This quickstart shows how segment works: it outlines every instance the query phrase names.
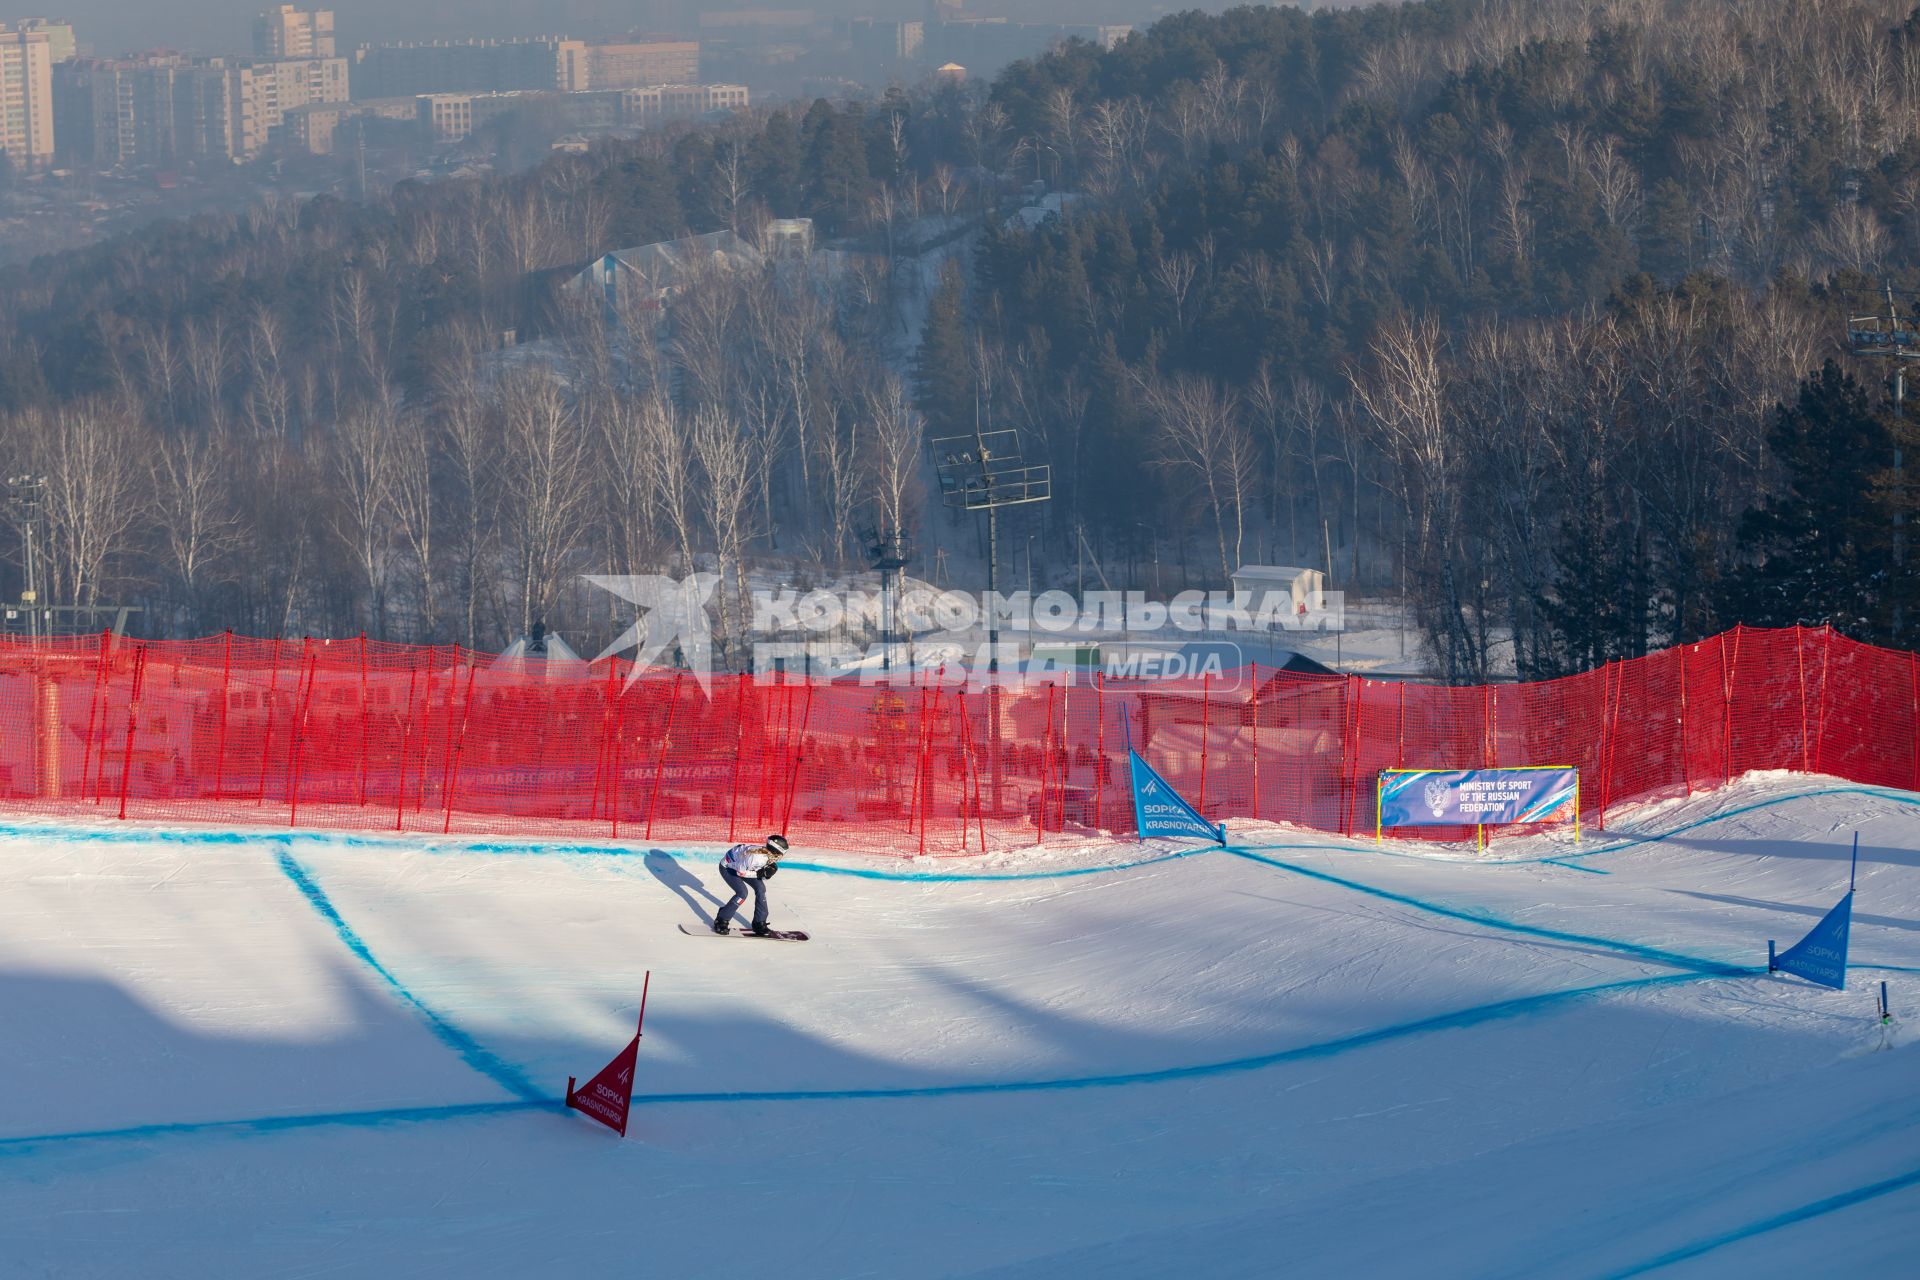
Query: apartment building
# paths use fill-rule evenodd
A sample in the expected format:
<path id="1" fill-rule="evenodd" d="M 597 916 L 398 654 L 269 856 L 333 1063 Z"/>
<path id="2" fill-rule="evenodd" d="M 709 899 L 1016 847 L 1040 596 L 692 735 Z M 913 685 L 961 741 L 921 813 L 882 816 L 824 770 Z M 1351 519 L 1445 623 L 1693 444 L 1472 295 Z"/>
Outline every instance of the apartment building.
<path id="1" fill-rule="evenodd" d="M 717 84 L 709 85 L 659 85 L 630 89 L 564 93 L 520 92 L 481 94 L 435 94 L 416 97 L 418 122 L 438 142 L 460 141 L 490 120 L 507 112 L 535 107 L 552 112 L 570 128 L 590 130 L 623 127 L 644 127 L 667 119 L 696 117 L 712 111 L 745 109 L 749 104 L 749 90 L 743 85 Z"/>
<path id="2" fill-rule="evenodd" d="M 37 17 L 28 17 L 12 23 L 13 31 L 44 32 L 49 38 L 52 61 L 56 66 L 77 56 L 77 43 L 73 24 L 66 20 L 53 20 Z"/>
<path id="3" fill-rule="evenodd" d="M 55 98 L 62 125 L 61 154 L 67 161 L 101 166 L 177 164 L 200 159 L 247 161 L 265 151 L 288 111 L 311 103 L 344 102 L 349 90 L 346 60 L 338 58 L 256 60 L 217 58 L 191 59 L 169 52 L 124 59 L 78 59 L 64 67 L 57 78 Z"/>
<path id="4" fill-rule="evenodd" d="M 354 95 L 364 98 L 525 91 L 574 91 L 588 88 L 589 75 L 587 42 L 554 37 L 530 39 L 415 42 L 363 46 L 356 50 L 351 76 Z"/>
<path id="5" fill-rule="evenodd" d="M 16 29 L 0 23 L 0 149 L 17 168 L 40 168 L 52 163 L 56 149 L 52 85 L 54 60 L 52 35 L 44 29 Z"/>
<path id="6" fill-rule="evenodd" d="M 383 120 L 412 123 L 418 118 L 418 100 L 408 97 L 370 100 L 315 102 L 288 109 L 283 115 L 282 135 L 289 149 L 320 155 L 331 154 L 338 145 L 350 144 L 353 136 L 350 130 L 341 136 L 348 125 L 367 120 Z"/>
<path id="7" fill-rule="evenodd" d="M 701 47 L 699 41 L 641 41 L 614 39 L 590 41 L 586 49 L 587 78 L 580 88 L 596 90 L 619 90 L 659 85 L 690 85 L 699 83 Z"/>
<path id="8" fill-rule="evenodd" d="M 259 14 L 255 19 L 253 31 L 254 52 L 258 57 L 272 59 L 309 58 L 331 58 L 336 56 L 333 12 L 329 10 L 302 11 L 289 3 Z"/>

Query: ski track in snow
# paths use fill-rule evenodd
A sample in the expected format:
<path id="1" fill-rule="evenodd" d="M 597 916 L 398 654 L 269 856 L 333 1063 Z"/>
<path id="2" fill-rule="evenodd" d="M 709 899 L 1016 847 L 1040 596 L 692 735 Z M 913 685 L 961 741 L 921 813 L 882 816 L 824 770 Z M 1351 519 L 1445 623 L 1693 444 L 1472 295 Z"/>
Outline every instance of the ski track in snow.
<path id="1" fill-rule="evenodd" d="M 1149 1088 L 1338 1058 L 1358 1051 L 1437 1034 L 1566 1014 L 1583 1005 L 1680 987 L 1766 978 L 1764 964 L 1742 964 L 1725 955 L 1693 954 L 1662 943 L 1515 917 L 1518 912 L 1378 883 L 1364 872 L 1369 857 L 1380 870 L 1416 863 L 1421 884 L 1474 885 L 1465 871 L 1576 871 L 1579 889 L 1603 896 L 1588 908 L 1606 910 L 1617 870 L 1575 864 L 1641 851 L 1786 806 L 1799 813 L 1811 802 L 1856 795 L 1898 814 L 1920 805 L 1920 796 L 1868 786 L 1797 786 L 1744 803 L 1737 790 L 1692 797 L 1685 804 L 1706 810 L 1662 828 L 1631 831 L 1587 849 L 1510 858 L 1439 856 L 1335 838 L 1178 849 L 1112 861 L 1007 871 L 893 869 L 795 860 L 784 865 L 789 874 L 883 884 L 955 895 L 965 886 L 1011 893 L 1031 884 L 1028 906 L 1081 910 L 1073 896 L 1147 878 L 1183 874 L 1181 863 L 1262 868 L 1264 885 L 1304 882 L 1340 891 L 1340 899 L 1297 903 L 1306 910 L 1360 915 L 1359 927 L 1434 930 L 1425 943 L 1430 963 L 1439 966 L 1491 942 L 1547 947 L 1570 972 L 1601 973 L 1601 959 L 1667 971 L 1509 995 L 1280 1048 L 1199 1062 L 1103 1073 L 954 1080 L 894 1086 L 690 1090 L 635 1094 L 635 1108 L 862 1102 Z M 699 909 L 688 888 L 669 883 L 654 861 L 662 856 L 692 882 L 709 851 L 609 844 L 403 839 L 320 832 L 80 827 L 0 822 L 0 839 L 59 845 L 268 851 L 280 875 L 346 953 L 413 1016 L 442 1047 L 507 1096 L 499 1100 L 158 1122 L 0 1137 L 0 1169 L 25 1170 L 39 1155 L 60 1150 L 131 1146 L 141 1157 L 163 1140 L 260 1138 L 319 1129 L 382 1130 L 563 1110 L 561 1099 L 534 1084 L 529 1069 L 400 974 L 332 892 L 316 860 L 375 851 L 510 861 L 553 857 L 586 864 L 643 860 L 661 884 L 630 878 L 624 884 L 669 889 Z M 1747 1241 L 1878 1203 L 1920 1185 L 1920 1170 L 1907 1169 L 1692 1237 L 1632 1264 L 1590 1274 L 1636 1276 L 1717 1256 Z M 1343 952 L 1322 953 L 1323 970 L 1301 976 L 1295 995 L 1372 988 L 1405 963 L 1405 951 L 1350 934 Z M 1874 914 L 1856 915 L 1855 971 L 1911 975 L 1920 969 L 1863 953 L 1858 931 Z M 1694 898 L 1817 916 L 1816 906 L 1666 888 Z M 1376 1120 L 1445 1102 L 1431 1097 L 1318 1121 Z M 1760 1031 L 1782 1016 L 1776 1003 L 1756 1002 L 1747 1016 Z M 1649 826 L 1683 805 L 1671 801 L 1634 817 Z M 1337 855 L 1342 873 L 1307 865 L 1302 858 Z M 966 909 L 1005 909 L 1008 899 L 982 900 Z M 1528 900 L 1525 914 L 1549 913 L 1557 905 Z M 1424 921 L 1469 926 L 1453 941 L 1438 940 L 1455 931 Z M 1714 889 L 1743 888 L 1743 877 L 1713 881 Z M 1385 903 L 1384 914 L 1348 908 L 1353 903 Z M 1903 930 L 1917 927 L 1903 918 L 1878 917 Z M 1219 986 L 1243 981 L 1222 966 Z M 154 889 L 174 883 L 177 866 Z M 987 978 L 973 994 L 991 996 Z M 907 919 L 898 928 L 931 928 Z M 1791 939 L 1795 924 L 1776 926 Z"/>

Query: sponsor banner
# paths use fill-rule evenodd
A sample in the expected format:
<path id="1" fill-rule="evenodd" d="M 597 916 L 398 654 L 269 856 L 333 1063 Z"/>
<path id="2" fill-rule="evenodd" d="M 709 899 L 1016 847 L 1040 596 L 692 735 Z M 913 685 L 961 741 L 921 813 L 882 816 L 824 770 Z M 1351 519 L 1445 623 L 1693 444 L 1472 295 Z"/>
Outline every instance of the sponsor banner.
<path id="1" fill-rule="evenodd" d="M 1138 834 L 1141 839 L 1159 836 L 1195 838 L 1225 844 L 1224 827 L 1208 822 L 1163 778 L 1144 761 L 1137 751 L 1129 750 L 1130 768 Z"/>
<path id="2" fill-rule="evenodd" d="M 455 784 L 458 794 L 516 795 L 521 794 L 548 795 L 567 792 L 586 793 L 600 780 L 602 773 L 592 765 L 528 766 L 471 765 L 462 763 Z M 622 794 L 644 794 L 657 777 L 665 785 L 728 787 L 738 767 L 731 759 L 714 758 L 694 761 L 669 761 L 659 768 L 651 761 L 624 761 L 619 769 Z"/>
<path id="3" fill-rule="evenodd" d="M 1797 944 L 1771 959 L 1770 969 L 1791 973 L 1817 984 L 1840 990 L 1845 990 L 1852 896 L 1851 889 L 1828 914 Z"/>
<path id="4" fill-rule="evenodd" d="M 1379 825 L 1385 828 L 1412 826 L 1485 826 L 1516 823 L 1551 823 L 1578 819 L 1578 770 L 1571 767 L 1466 770 L 1385 770 L 1379 776 Z"/>

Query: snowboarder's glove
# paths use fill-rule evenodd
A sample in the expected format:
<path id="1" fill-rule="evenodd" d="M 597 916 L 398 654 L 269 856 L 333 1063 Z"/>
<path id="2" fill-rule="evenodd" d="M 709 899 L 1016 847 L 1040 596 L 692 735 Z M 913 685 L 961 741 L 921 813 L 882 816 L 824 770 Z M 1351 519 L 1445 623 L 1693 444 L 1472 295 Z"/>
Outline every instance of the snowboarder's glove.
<path id="1" fill-rule="evenodd" d="M 778 869 L 778 863 L 769 862 L 760 872 L 760 878 L 764 880 L 772 877 Z"/>

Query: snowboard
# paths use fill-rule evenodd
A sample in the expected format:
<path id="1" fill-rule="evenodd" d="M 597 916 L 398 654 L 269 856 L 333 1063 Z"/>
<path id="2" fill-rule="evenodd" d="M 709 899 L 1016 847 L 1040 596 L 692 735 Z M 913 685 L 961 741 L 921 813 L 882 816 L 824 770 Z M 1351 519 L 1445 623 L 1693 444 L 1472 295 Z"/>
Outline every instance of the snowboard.
<path id="1" fill-rule="evenodd" d="M 680 931 L 691 936 L 706 937 L 728 936 L 735 938 L 762 939 L 762 935 L 753 934 L 750 930 L 734 927 L 725 935 L 715 934 L 708 925 L 693 926 L 684 923 L 679 926 Z M 763 940 L 801 942 L 809 940 L 809 935 L 801 931 L 780 931 L 776 930 L 765 935 Z"/>

